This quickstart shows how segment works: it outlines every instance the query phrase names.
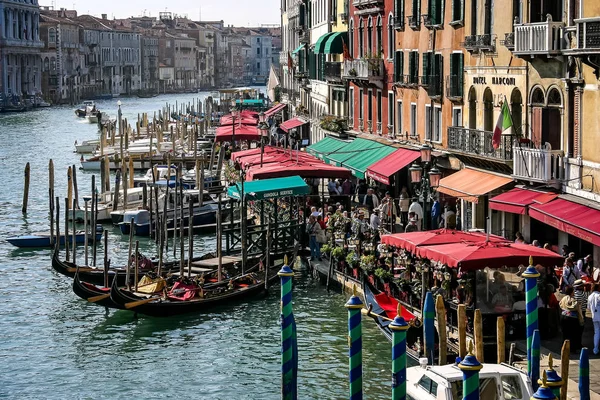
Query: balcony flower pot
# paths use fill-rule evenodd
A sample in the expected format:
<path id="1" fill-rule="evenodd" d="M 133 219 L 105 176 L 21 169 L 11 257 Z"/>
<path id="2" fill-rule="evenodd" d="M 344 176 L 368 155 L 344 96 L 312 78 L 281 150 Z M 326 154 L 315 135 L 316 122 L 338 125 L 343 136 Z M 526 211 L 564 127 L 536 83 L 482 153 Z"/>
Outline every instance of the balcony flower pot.
<path id="1" fill-rule="evenodd" d="M 355 70 L 354 68 L 349 71 L 349 76 L 356 77 L 357 75 L 357 73 L 356 68 Z"/>

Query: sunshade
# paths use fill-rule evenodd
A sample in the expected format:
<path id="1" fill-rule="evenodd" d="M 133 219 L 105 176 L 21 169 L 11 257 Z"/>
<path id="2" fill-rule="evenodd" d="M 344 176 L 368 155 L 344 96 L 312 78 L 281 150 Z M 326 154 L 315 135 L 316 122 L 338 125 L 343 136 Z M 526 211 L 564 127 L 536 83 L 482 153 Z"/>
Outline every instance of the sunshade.
<path id="1" fill-rule="evenodd" d="M 264 164 L 261 169 L 259 165 L 255 165 L 256 168 L 251 168 L 248 173 L 248 178 L 253 180 L 258 179 L 281 177 L 295 175 L 301 176 L 303 178 L 324 178 L 341 179 L 350 178 L 353 174 L 347 169 L 342 167 L 338 167 L 326 164 L 322 162 L 308 162 L 304 161 L 296 162 L 296 160 L 289 160 L 279 163 Z"/>
<path id="2" fill-rule="evenodd" d="M 477 232 L 467 232 L 458 230 L 446 229 L 437 229 L 439 230 L 413 232 L 381 235 L 381 243 L 404 249 L 414 254 L 418 246 L 426 246 L 457 243 L 468 242 L 480 242 L 486 240 L 486 234 Z M 507 239 L 494 235 L 490 235 L 489 240 L 493 242 L 507 242 Z"/>
<path id="3" fill-rule="evenodd" d="M 527 209 L 530 204 L 533 204 L 535 199 L 541 196 L 545 197 L 545 193 L 540 192 L 527 189 L 515 188 L 511 190 L 494 197 L 489 200 L 489 205 L 491 209 L 501 211 L 523 215 L 527 214 Z"/>
<path id="4" fill-rule="evenodd" d="M 345 146 L 348 142 L 333 138 L 329 137 L 325 137 L 325 138 L 307 147 L 306 150 L 309 153 L 316 156 L 321 159 L 324 159 L 326 155 L 332 153 L 341 148 Z"/>
<path id="5" fill-rule="evenodd" d="M 332 32 L 326 39 L 323 51 L 326 54 L 343 54 L 343 43 L 349 43 L 347 38 L 348 32 Z"/>
<path id="6" fill-rule="evenodd" d="M 467 168 L 465 168 L 447 177 L 441 179 L 437 191 L 442 193 L 474 203 L 478 203 L 479 197 L 483 196 L 496 189 L 513 182 L 512 178 Z"/>
<path id="7" fill-rule="evenodd" d="M 367 169 L 365 175 L 375 180 L 388 185 L 390 184 L 390 177 L 400 170 L 407 166 L 420 157 L 420 152 L 406 149 L 397 149 L 392 153 L 371 165 Z"/>
<path id="8" fill-rule="evenodd" d="M 291 129 L 293 129 L 305 124 L 309 122 L 298 117 L 294 117 L 294 118 L 288 120 L 284 122 L 279 126 L 283 131 L 287 132 Z"/>
<path id="9" fill-rule="evenodd" d="M 274 106 L 268 110 L 264 113 L 266 117 L 271 117 L 269 116 L 273 115 L 287 107 L 287 104 L 283 103 L 281 103 Z"/>
<path id="10" fill-rule="evenodd" d="M 238 140 L 260 140 L 260 134 L 256 126 L 244 125 L 239 125 L 235 124 L 237 125 L 232 125 L 220 127 L 216 129 L 215 141 L 220 142 Z"/>
<path id="11" fill-rule="evenodd" d="M 327 40 L 327 39 L 334 33 L 330 32 L 324 34 L 318 38 L 316 42 L 313 50 L 315 54 L 324 53 L 325 47 Z"/>
<path id="12" fill-rule="evenodd" d="M 248 200 L 259 200 L 291 196 L 301 196 L 309 193 L 310 189 L 301 177 L 297 176 L 278 178 L 246 182 L 244 184 L 244 197 Z M 237 183 L 233 186 L 229 187 L 227 193 L 229 197 L 236 199 L 241 199 L 241 183 Z"/>

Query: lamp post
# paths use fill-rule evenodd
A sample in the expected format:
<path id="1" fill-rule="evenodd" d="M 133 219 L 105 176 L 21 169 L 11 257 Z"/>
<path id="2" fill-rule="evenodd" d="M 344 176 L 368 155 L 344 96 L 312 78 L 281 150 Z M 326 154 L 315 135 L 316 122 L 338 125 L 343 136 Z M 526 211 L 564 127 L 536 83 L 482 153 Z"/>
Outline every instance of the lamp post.
<path id="1" fill-rule="evenodd" d="M 232 98 L 231 101 L 231 106 L 232 126 L 232 147 L 236 146 L 235 145 L 235 127 L 236 119 L 238 115 L 238 111 L 236 105 L 236 98 Z"/>
<path id="2" fill-rule="evenodd" d="M 409 169 L 414 190 L 416 194 L 423 203 L 423 230 L 426 230 L 429 224 L 427 222 L 428 211 L 427 206 L 431 197 L 435 192 L 440 183 L 441 173 L 432 163 L 431 158 L 432 146 L 425 144 L 420 148 L 421 158 L 421 163 L 419 164 L 415 162 Z"/>
<path id="3" fill-rule="evenodd" d="M 240 217 L 241 239 L 241 254 L 242 258 L 241 262 L 242 268 L 242 275 L 245 274 L 246 261 L 247 257 L 247 250 L 246 245 L 247 241 L 246 214 L 247 210 L 246 205 L 246 195 L 244 190 L 244 186 L 246 175 L 247 168 L 251 168 L 251 165 L 247 165 L 245 169 L 238 160 L 237 162 L 236 160 L 235 167 L 240 173 L 241 188 L 240 189 Z"/>
<path id="4" fill-rule="evenodd" d="M 258 128 L 260 132 L 260 140 L 261 152 L 260 165 L 261 169 L 263 167 L 263 163 L 264 147 L 265 138 L 268 137 L 269 127 L 266 121 L 266 117 L 263 111 L 259 115 L 259 123 Z"/>

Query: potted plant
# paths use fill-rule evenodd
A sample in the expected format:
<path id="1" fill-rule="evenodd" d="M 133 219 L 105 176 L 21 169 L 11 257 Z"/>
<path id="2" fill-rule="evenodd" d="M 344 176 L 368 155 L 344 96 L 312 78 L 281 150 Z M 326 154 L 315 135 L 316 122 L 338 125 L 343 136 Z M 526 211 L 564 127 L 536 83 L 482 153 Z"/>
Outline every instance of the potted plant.
<path id="1" fill-rule="evenodd" d="M 349 76 L 355 77 L 357 76 L 357 72 L 355 68 L 351 68 L 353 69 L 350 69 L 349 74 Z"/>
<path id="2" fill-rule="evenodd" d="M 321 248 L 321 253 L 328 255 L 333 251 L 332 246 L 328 244 L 324 244 Z"/>
<path id="3" fill-rule="evenodd" d="M 392 278 L 393 278 L 393 274 L 387 269 L 381 267 L 376 269 L 374 273 L 376 277 L 378 277 L 381 282 L 383 283 L 384 291 L 385 291 L 387 295 L 391 296 L 390 284 L 389 284 Z"/>
<path id="4" fill-rule="evenodd" d="M 358 280 L 358 269 L 360 265 L 360 260 L 357 255 L 355 251 L 350 251 L 346 257 L 346 261 L 348 265 L 352 270 L 353 277 Z"/>
<path id="5" fill-rule="evenodd" d="M 344 257 L 344 249 L 341 247 L 337 247 L 336 245 L 331 251 L 331 256 L 335 259 L 339 261 L 340 260 Z"/>

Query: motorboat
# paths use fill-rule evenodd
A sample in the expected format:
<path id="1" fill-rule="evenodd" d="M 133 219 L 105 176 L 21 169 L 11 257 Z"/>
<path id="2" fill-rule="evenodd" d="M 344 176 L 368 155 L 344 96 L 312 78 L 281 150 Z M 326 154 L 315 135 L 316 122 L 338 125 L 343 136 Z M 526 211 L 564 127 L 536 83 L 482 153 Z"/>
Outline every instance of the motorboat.
<path id="1" fill-rule="evenodd" d="M 84 141 L 81 143 L 75 142 L 76 153 L 81 154 L 90 154 L 97 150 L 98 149 L 100 144 L 100 140 L 95 139 L 93 140 L 88 140 Z"/>
<path id="2" fill-rule="evenodd" d="M 112 221 L 111 214 L 113 210 L 114 192 L 106 192 L 99 195 L 98 202 L 98 211 L 96 219 L 99 222 Z M 127 210 L 137 209 L 139 207 L 143 205 L 143 188 L 128 188 L 127 193 Z M 122 188 L 119 192 L 119 204 L 117 210 L 114 211 L 124 210 L 124 191 Z M 85 212 L 82 208 L 75 211 L 75 218 L 79 221 L 83 221 Z M 122 217 L 122 213 L 120 217 L 116 223 L 120 222 Z M 87 214 L 91 214 L 90 210 Z"/>
<path id="3" fill-rule="evenodd" d="M 91 100 L 87 100 L 83 102 L 83 103 L 79 108 L 75 110 L 75 114 L 79 117 L 81 118 L 85 118 L 87 114 L 88 109 L 92 110 L 95 106 L 95 102 Z"/>
<path id="4" fill-rule="evenodd" d="M 463 398 L 463 371 L 455 364 L 441 366 L 427 366 L 427 358 L 419 359 L 420 365 L 407 368 L 406 373 L 406 385 L 407 399 L 416 400 L 459 400 Z M 480 399 L 492 400 L 508 399 L 515 400 L 529 400 L 533 394 L 530 378 L 522 371 L 507 364 L 484 364 L 479 372 Z"/>
<path id="5" fill-rule="evenodd" d="M 26 235 L 8 237 L 7 241 L 14 246 L 22 248 L 49 248 L 55 245 L 51 242 L 51 236 L 50 232 L 39 232 Z M 77 231 L 75 235 L 75 243 L 82 246 L 85 242 L 85 231 Z M 96 231 L 96 240 L 100 241 L 102 237 L 102 228 L 101 226 Z M 59 240 L 60 247 L 65 245 L 65 235 L 61 233 Z M 72 246 L 73 240 L 72 234 L 69 234 L 68 241 Z M 94 238 L 91 234 L 89 238 L 89 243 L 93 242 Z"/>

